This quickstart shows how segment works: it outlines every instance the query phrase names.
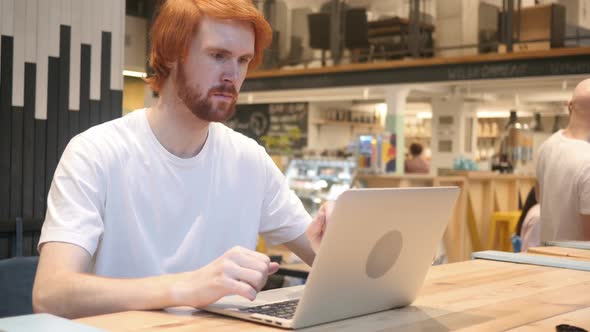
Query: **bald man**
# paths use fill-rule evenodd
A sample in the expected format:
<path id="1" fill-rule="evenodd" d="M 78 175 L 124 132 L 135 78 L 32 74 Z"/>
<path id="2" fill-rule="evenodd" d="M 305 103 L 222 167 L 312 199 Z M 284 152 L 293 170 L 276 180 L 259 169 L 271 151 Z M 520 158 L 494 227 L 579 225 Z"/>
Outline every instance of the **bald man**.
<path id="1" fill-rule="evenodd" d="M 567 240 L 584 241 L 590 241 L 590 79 L 587 79 L 578 84 L 568 105 L 569 115 L 569 122 L 567 127 L 551 136 L 541 147 L 539 151 L 536 171 L 540 198 L 541 212 L 541 241 Z"/>

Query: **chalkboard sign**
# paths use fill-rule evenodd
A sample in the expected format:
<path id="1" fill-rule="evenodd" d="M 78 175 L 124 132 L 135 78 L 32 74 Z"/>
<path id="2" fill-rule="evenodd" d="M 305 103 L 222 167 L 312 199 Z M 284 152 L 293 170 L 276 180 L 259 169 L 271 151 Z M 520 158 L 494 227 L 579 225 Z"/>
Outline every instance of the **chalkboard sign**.
<path id="1" fill-rule="evenodd" d="M 307 146 L 308 108 L 308 103 L 283 103 L 279 104 L 259 104 L 237 105 L 235 115 L 226 122 L 229 127 L 255 140 L 260 144 L 265 147 L 269 154 L 277 154 L 288 155 L 300 151 Z"/>

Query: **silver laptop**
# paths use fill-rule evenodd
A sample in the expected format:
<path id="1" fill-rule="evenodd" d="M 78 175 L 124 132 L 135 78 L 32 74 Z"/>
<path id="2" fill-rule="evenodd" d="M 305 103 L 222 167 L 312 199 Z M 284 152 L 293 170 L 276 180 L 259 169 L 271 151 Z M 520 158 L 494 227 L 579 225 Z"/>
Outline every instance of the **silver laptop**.
<path id="1" fill-rule="evenodd" d="M 406 306 L 412 303 L 422 285 L 452 213 L 459 190 L 457 187 L 433 187 L 429 188 L 355 189 L 344 192 L 337 200 L 327 229 L 305 286 L 288 287 L 259 293 L 254 302 L 238 296 L 229 296 L 203 309 L 209 311 L 260 323 L 291 329 L 295 329 Z"/>

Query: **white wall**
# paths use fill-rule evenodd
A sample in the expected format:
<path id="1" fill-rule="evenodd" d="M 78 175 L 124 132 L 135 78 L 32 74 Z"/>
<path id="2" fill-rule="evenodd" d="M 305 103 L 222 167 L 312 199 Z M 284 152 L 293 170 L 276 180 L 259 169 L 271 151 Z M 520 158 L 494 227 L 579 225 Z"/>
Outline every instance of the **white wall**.
<path id="1" fill-rule="evenodd" d="M 469 158 L 474 158 L 476 151 L 476 122 L 472 120 L 475 116 L 476 104 L 465 101 L 459 98 L 455 99 L 444 100 L 441 98 L 435 98 L 432 102 L 432 110 L 433 114 L 432 123 L 432 130 L 431 149 L 432 147 L 431 171 L 435 173 L 438 169 L 445 168 L 452 168 L 455 158 L 462 156 Z M 452 141 L 452 150 L 448 152 L 439 151 L 439 140 Z M 440 125 L 439 120 L 442 117 L 451 117 L 453 122 L 451 125 Z M 465 134 L 468 126 L 471 126 L 472 135 L 468 138 Z"/>
<path id="2" fill-rule="evenodd" d="M 590 0 L 561 0 L 557 1 L 554 1 L 565 6 L 566 8 L 566 20 L 568 25 L 577 26 L 587 29 L 590 29 Z"/>
<path id="3" fill-rule="evenodd" d="M 124 68 L 128 70 L 141 71 L 145 71 L 145 67 L 147 54 L 147 19 L 133 16 L 125 16 L 125 45 Z"/>
<path id="4" fill-rule="evenodd" d="M 275 20 L 273 28 L 275 31 L 279 31 L 279 54 L 280 60 L 287 56 L 290 48 L 291 24 L 291 15 L 290 10 L 286 3 L 281 0 L 277 0 L 275 4 L 275 12 L 274 14 Z"/>
<path id="5" fill-rule="evenodd" d="M 435 25 L 436 27 L 434 39 L 437 47 L 442 47 L 466 44 L 463 33 L 468 29 L 473 30 L 477 30 L 477 25 L 467 26 L 463 19 L 463 15 L 464 11 L 463 6 L 464 0 L 445 0 L 445 1 L 436 1 L 436 18 Z M 447 50 L 438 52 L 441 56 L 453 56 L 466 54 L 464 50 Z"/>

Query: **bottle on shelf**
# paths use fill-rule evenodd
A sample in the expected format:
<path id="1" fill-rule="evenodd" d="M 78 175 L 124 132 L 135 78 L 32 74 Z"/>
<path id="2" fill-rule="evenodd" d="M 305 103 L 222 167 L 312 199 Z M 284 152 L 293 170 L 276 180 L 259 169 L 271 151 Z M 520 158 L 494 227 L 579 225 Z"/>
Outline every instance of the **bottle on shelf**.
<path id="1" fill-rule="evenodd" d="M 532 124 L 531 125 L 532 130 L 535 132 L 543 132 L 544 130 L 542 122 L 541 115 L 538 111 L 534 115 L 534 119 Z"/>
<path id="2" fill-rule="evenodd" d="M 528 124 L 522 123 L 518 121 L 517 115 L 516 111 L 511 111 L 509 120 L 505 127 L 504 132 L 500 141 L 499 154 L 500 160 L 505 160 L 509 166 L 509 170 L 516 171 L 526 166 L 532 159 L 532 147 L 533 143 L 532 132 Z"/>
<path id="3" fill-rule="evenodd" d="M 560 120 L 559 115 L 555 115 L 552 131 L 554 133 L 560 130 Z"/>

